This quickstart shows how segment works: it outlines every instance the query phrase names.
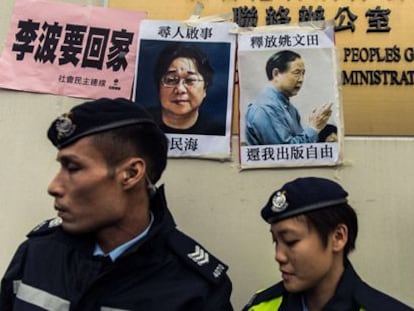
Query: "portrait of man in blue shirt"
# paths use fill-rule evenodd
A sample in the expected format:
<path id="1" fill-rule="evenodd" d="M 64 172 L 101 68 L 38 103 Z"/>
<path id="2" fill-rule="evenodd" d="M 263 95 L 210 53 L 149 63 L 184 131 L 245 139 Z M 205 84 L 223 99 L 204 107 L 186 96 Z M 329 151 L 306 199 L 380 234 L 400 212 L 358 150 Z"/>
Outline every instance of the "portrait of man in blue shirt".
<path id="1" fill-rule="evenodd" d="M 303 85 L 305 73 L 305 63 L 301 56 L 296 52 L 289 50 L 282 50 L 273 54 L 268 60 L 266 64 L 266 74 L 269 82 L 261 91 L 253 102 L 248 105 L 245 117 L 246 124 L 245 131 L 247 143 L 249 145 L 297 144 L 308 143 L 314 143 L 318 141 L 318 134 L 326 125 L 332 113 L 332 103 L 327 103 L 313 110 L 308 119 L 308 126 L 303 126 L 301 122 L 301 117 L 298 110 L 290 101 L 290 97 L 297 95 Z"/>

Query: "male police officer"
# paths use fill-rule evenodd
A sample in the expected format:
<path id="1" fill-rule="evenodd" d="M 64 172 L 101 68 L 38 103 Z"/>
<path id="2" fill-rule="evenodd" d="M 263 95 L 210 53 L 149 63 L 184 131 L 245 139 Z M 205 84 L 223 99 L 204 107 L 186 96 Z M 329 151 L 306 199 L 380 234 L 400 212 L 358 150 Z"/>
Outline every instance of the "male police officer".
<path id="1" fill-rule="evenodd" d="M 58 218 L 48 221 L 34 229 L 18 249 L 1 283 L 0 310 L 109 310 L 184 311 L 215 310 L 232 311 L 230 302 L 231 283 L 225 272 L 228 268 L 209 253 L 199 244 L 178 230 L 166 205 L 163 186 L 157 189 L 155 185 L 166 166 L 167 148 L 167 139 L 147 112 L 132 102 L 122 99 L 101 99 L 80 104 L 53 122 L 48 131 L 48 137 L 58 149 L 57 160 L 62 167 L 47 189 L 53 197 Z"/>
<path id="2" fill-rule="evenodd" d="M 348 253 L 354 249 L 358 230 L 356 213 L 347 202 L 347 192 L 338 184 L 328 179 L 309 177 L 297 179 L 287 183 L 280 189 L 273 193 L 261 213 L 264 220 L 270 224 L 271 233 L 276 246 L 276 253 L 275 258 L 279 265 L 282 277 L 281 282 L 255 295 L 244 309 L 250 311 L 357 311 L 361 310 L 370 311 L 408 311 L 413 309 L 386 295 L 372 288 L 362 281 L 353 268 L 348 259 Z"/>

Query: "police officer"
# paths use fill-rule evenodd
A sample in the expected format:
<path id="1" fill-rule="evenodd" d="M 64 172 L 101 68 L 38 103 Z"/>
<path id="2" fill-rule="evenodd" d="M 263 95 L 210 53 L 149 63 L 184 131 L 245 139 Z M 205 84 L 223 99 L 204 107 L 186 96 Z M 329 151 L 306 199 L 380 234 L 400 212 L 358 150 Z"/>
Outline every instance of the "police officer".
<path id="1" fill-rule="evenodd" d="M 256 294 L 243 310 L 248 311 L 354 311 L 360 310 L 371 311 L 403 311 L 414 310 L 391 297 L 374 289 L 361 280 L 353 268 L 348 258 L 348 253 L 354 249 L 358 230 L 356 213 L 347 202 L 347 193 L 339 184 L 324 178 L 309 177 L 297 179 L 287 183 L 273 193 L 261 212 L 263 219 L 270 224 L 271 234 L 276 247 L 275 258 L 279 265 L 282 281 L 271 287 Z"/>
<path id="2" fill-rule="evenodd" d="M 58 217 L 36 227 L 19 247 L 2 280 L 0 299 L 0 310 L 127 310 L 165 311 L 233 310 L 230 301 L 231 283 L 226 273 L 227 266 L 216 258 L 198 243 L 177 229 L 166 203 L 163 185 L 159 189 L 155 185 L 166 166 L 167 152 L 167 139 L 145 110 L 125 99 L 107 99 L 103 98 L 75 106 L 71 111 L 57 118 L 48 129 L 48 137 L 58 150 L 57 159 L 61 168 L 48 187 L 49 194 L 54 197 L 54 206 Z"/>

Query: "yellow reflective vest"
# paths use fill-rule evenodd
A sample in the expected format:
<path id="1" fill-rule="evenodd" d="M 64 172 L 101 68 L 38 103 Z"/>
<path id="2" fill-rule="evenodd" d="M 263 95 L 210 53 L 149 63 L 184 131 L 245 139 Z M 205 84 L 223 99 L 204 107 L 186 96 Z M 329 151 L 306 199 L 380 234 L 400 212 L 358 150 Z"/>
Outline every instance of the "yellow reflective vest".
<path id="1" fill-rule="evenodd" d="M 283 297 L 281 296 L 276 298 L 275 298 L 268 301 L 260 302 L 260 303 L 249 308 L 247 311 L 277 311 L 281 305 L 283 300 Z M 366 310 L 362 308 L 358 309 L 361 311 L 365 311 Z"/>
<path id="2" fill-rule="evenodd" d="M 282 303 L 283 297 L 281 296 L 276 298 L 275 298 L 268 301 L 265 301 L 253 306 L 246 310 L 251 311 L 273 311 L 278 310 Z"/>

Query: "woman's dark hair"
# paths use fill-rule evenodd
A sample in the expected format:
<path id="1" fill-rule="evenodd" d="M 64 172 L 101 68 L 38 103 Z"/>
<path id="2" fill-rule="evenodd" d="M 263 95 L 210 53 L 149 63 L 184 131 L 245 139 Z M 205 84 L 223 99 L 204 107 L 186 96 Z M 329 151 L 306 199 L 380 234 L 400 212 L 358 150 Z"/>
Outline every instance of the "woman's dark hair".
<path id="1" fill-rule="evenodd" d="M 343 224 L 348 228 L 348 241 L 344 248 L 344 260 L 350 252 L 355 249 L 356 241 L 358 230 L 358 224 L 356 212 L 351 206 L 346 203 L 333 206 L 317 210 L 301 215 L 304 216 L 308 224 L 312 228 L 316 230 L 325 248 L 327 247 L 329 234 L 333 232 L 337 227 L 338 225 Z"/>
<path id="2" fill-rule="evenodd" d="M 266 73 L 268 80 L 272 80 L 273 76 L 273 69 L 276 68 L 282 73 L 286 71 L 287 70 L 290 63 L 291 62 L 301 57 L 298 53 L 288 50 L 283 50 L 278 52 L 277 52 L 270 57 L 267 62 L 266 67 Z"/>
<path id="3" fill-rule="evenodd" d="M 186 45 L 179 43 L 175 43 L 166 46 L 159 56 L 154 69 L 154 79 L 157 89 L 159 89 L 160 82 L 163 75 L 167 72 L 168 68 L 173 61 L 177 58 L 183 57 L 184 58 L 188 58 L 194 61 L 198 71 L 202 76 L 205 83 L 205 88 L 211 85 L 213 81 L 213 74 L 214 72 L 210 64 L 206 55 L 198 48 L 194 46 Z"/>

